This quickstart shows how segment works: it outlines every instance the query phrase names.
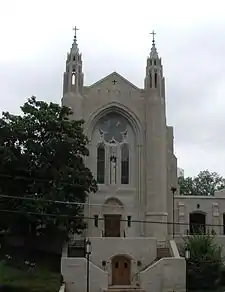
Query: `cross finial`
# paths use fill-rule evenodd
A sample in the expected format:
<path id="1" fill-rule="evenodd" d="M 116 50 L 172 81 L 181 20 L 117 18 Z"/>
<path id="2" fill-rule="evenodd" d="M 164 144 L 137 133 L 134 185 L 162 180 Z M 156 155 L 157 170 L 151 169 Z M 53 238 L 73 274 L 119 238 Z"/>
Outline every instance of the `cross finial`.
<path id="1" fill-rule="evenodd" d="M 79 30 L 76 26 L 73 28 L 74 32 L 74 39 L 78 38 L 77 37 L 77 31 Z"/>
<path id="2" fill-rule="evenodd" d="M 155 36 L 156 34 L 154 30 L 150 33 L 152 36 L 152 44 L 155 45 Z"/>

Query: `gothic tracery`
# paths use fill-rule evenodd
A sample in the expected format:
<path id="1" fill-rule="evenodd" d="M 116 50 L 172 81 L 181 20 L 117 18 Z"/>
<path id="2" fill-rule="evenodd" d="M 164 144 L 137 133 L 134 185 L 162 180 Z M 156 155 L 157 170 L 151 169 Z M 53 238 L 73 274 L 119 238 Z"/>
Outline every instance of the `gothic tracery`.
<path id="1" fill-rule="evenodd" d="M 103 184 L 107 183 L 111 185 L 122 184 L 130 184 L 130 162 L 129 139 L 129 135 L 134 134 L 129 132 L 129 124 L 127 120 L 122 116 L 116 113 L 110 113 L 101 118 L 98 123 L 96 129 L 98 133 L 99 140 L 97 146 L 97 179 L 98 183 Z M 106 179 L 106 174 L 108 175 Z"/>

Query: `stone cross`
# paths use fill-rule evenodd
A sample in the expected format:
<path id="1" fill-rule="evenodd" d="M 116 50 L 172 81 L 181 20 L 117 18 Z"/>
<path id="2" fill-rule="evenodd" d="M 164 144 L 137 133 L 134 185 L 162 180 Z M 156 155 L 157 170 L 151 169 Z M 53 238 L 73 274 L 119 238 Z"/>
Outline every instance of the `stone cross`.
<path id="1" fill-rule="evenodd" d="M 151 34 L 153 38 L 152 41 L 154 44 L 155 42 L 155 36 L 156 34 L 154 30 L 149 34 Z"/>
<path id="2" fill-rule="evenodd" d="M 74 32 L 74 37 L 76 40 L 77 35 L 77 31 L 80 30 L 75 26 L 73 29 L 75 33 Z"/>

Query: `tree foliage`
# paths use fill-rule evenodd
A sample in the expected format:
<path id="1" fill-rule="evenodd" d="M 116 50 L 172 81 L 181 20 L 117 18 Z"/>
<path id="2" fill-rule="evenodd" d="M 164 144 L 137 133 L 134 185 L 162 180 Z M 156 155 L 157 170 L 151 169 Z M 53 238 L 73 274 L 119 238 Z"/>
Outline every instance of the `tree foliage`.
<path id="1" fill-rule="evenodd" d="M 184 250 L 188 249 L 190 252 L 190 259 L 187 260 L 187 284 L 188 290 L 209 290 L 219 285 L 221 281 L 221 278 L 224 267 L 223 264 L 222 251 L 222 247 L 214 242 L 214 237 L 210 234 L 205 234 L 195 234 L 184 239 L 185 243 L 184 246 Z"/>
<path id="2" fill-rule="evenodd" d="M 64 204 L 44 201 L 44 200 L 83 203 L 85 202 L 87 194 L 97 190 L 97 186 L 91 172 L 85 165 L 84 160 L 89 154 L 87 147 L 88 139 L 84 134 L 82 129 L 83 121 L 75 121 L 70 119 L 71 111 L 69 108 L 52 103 L 47 103 L 43 101 L 37 101 L 35 97 L 31 97 L 21 108 L 24 115 L 15 115 L 5 112 L 0 120 L 0 191 L 3 195 L 20 197 L 20 199 L 12 199 L 0 197 L 0 210 L 9 210 L 9 212 L 0 211 L 0 222 L 4 222 L 4 227 L 13 232 L 23 233 L 30 232 L 41 234 L 56 234 L 61 231 L 65 236 L 71 231 L 78 232 L 84 227 L 84 223 L 81 218 L 83 210 L 83 205 L 78 205 Z M 22 200 L 21 198 L 30 198 L 36 200 Z M 46 214 L 41 216 L 38 214 Z M 50 214 L 57 214 L 53 216 Z"/>
<path id="3" fill-rule="evenodd" d="M 180 194 L 183 195 L 190 195 L 209 196 L 213 196 L 215 191 L 218 190 L 223 189 L 225 186 L 225 179 L 217 173 L 215 172 L 211 172 L 207 170 L 203 171 L 202 171 L 195 177 L 186 177 L 188 178 L 180 177 L 179 176 L 178 181 L 180 188 Z"/>

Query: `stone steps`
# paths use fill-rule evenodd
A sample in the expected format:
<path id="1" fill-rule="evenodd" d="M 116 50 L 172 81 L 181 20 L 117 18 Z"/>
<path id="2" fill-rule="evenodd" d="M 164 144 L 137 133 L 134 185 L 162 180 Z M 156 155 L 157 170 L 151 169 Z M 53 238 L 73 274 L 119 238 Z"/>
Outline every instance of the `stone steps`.
<path id="1" fill-rule="evenodd" d="M 145 290 L 138 288 L 140 289 L 136 288 L 124 288 L 120 287 L 122 288 L 115 288 L 117 289 L 110 288 L 103 291 L 105 292 L 145 292 Z"/>
<path id="2" fill-rule="evenodd" d="M 109 288 L 102 291 L 107 292 L 144 292 L 146 291 L 140 288 L 141 287 L 131 286 L 109 286 Z"/>
<path id="3" fill-rule="evenodd" d="M 141 272 L 145 270 L 152 265 L 158 261 L 162 258 L 169 257 L 171 257 L 171 254 L 169 248 L 165 247 L 158 247 L 157 250 L 157 257 L 149 264 L 143 267 L 140 271 Z"/>

